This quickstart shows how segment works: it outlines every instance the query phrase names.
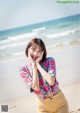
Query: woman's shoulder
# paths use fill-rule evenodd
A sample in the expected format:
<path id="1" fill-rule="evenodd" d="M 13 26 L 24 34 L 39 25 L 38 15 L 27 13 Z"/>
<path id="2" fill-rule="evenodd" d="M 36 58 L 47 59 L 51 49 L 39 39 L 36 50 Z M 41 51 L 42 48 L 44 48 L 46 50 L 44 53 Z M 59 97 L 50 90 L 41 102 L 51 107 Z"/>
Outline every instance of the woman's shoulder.
<path id="1" fill-rule="evenodd" d="M 55 63 L 55 61 L 53 57 L 47 57 L 43 63 L 43 65 L 46 69 L 49 65 L 54 65 Z"/>
<path id="2" fill-rule="evenodd" d="M 54 61 L 56 60 L 52 57 L 47 57 L 44 62 L 48 62 L 46 61 L 50 62 L 48 61 Z"/>

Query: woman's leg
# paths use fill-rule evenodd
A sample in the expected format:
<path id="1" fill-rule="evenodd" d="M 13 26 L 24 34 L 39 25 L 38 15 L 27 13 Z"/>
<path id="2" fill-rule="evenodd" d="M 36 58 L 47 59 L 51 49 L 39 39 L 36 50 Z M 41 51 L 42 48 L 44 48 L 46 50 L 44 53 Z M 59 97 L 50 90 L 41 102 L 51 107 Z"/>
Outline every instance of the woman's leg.
<path id="1" fill-rule="evenodd" d="M 37 113 L 51 113 L 49 111 L 45 109 L 45 105 L 42 104 L 44 103 L 39 102 L 37 108 Z"/>
<path id="2" fill-rule="evenodd" d="M 53 98 L 55 103 L 55 107 L 56 109 L 55 113 L 69 113 L 69 110 L 68 103 L 63 93 L 62 94 L 62 90 L 60 93 Z"/>
<path id="3" fill-rule="evenodd" d="M 42 100 L 38 99 L 37 104 L 37 109 L 38 113 L 69 113 L 69 110 L 67 101 L 63 93 L 62 92 L 61 90 L 57 95 L 53 96 L 52 99 L 49 98 L 45 100 Z"/>
<path id="4" fill-rule="evenodd" d="M 56 113 L 69 113 L 68 105 L 66 105 L 58 109 Z"/>
<path id="5" fill-rule="evenodd" d="M 52 104 L 50 99 L 43 100 L 39 99 L 37 101 L 37 113 L 54 113 L 52 112 L 51 111 L 51 110 L 53 106 L 50 104 Z"/>
<path id="6" fill-rule="evenodd" d="M 49 113 L 51 112 L 43 111 L 39 111 L 36 113 Z"/>

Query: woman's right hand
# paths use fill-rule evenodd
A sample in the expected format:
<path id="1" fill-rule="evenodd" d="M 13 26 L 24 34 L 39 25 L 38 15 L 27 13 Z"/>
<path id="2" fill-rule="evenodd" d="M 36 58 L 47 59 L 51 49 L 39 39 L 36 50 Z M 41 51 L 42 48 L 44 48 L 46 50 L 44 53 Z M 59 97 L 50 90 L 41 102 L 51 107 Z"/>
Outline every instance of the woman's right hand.
<path id="1" fill-rule="evenodd" d="M 30 50 L 28 50 L 28 56 L 29 60 L 33 67 L 34 65 L 35 67 L 36 63 L 32 57 L 31 58 Z"/>

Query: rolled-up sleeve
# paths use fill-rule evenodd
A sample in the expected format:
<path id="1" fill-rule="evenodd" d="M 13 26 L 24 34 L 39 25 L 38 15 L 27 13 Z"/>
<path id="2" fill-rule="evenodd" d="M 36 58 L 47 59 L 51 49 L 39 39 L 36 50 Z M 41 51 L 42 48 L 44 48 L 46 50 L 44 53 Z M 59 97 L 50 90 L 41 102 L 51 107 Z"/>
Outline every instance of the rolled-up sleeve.
<path id="1" fill-rule="evenodd" d="M 33 85 L 32 81 L 33 81 L 31 73 L 30 75 L 30 70 L 26 67 L 28 66 L 24 67 L 20 67 L 19 72 L 20 70 L 20 76 L 26 84 L 27 87 L 30 91 L 31 93 L 35 92 L 33 93 L 38 94 L 40 93 L 40 90 L 33 90 L 32 87 L 32 83 Z"/>
<path id="2" fill-rule="evenodd" d="M 26 85 L 29 90 L 30 88 L 30 93 L 31 91 L 34 92 L 31 90 L 32 82 L 32 75 L 31 77 L 30 72 L 28 68 L 26 67 L 22 67 L 24 66 L 20 67 L 19 71 L 20 73 L 20 77 L 22 78 Z"/>
<path id="3" fill-rule="evenodd" d="M 48 61 L 49 59 L 48 64 L 48 72 L 50 75 L 55 77 L 56 75 L 56 66 L 54 58 L 50 57 L 49 57 Z"/>

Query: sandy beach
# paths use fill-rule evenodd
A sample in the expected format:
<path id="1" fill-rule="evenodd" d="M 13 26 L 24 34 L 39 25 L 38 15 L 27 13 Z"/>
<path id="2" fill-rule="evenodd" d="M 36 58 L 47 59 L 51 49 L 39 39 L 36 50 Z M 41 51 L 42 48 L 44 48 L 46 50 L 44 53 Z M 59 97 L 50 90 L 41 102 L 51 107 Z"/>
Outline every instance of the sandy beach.
<path id="1" fill-rule="evenodd" d="M 35 94 L 31 94 L 29 95 L 28 95 L 16 98 L 17 99 L 13 99 L 5 103 L 1 103 L 1 106 L 3 104 L 8 105 L 9 109 L 8 108 L 8 113 L 37 113 L 36 108 L 36 98 Z M 75 83 L 65 86 L 61 87 L 61 88 L 67 99 L 69 105 L 70 113 L 80 113 L 80 109 L 79 111 L 80 107 L 80 100 L 79 102 L 80 98 L 79 96 L 80 94 L 80 83 Z"/>
<path id="2" fill-rule="evenodd" d="M 0 106 L 3 105 L 8 105 L 9 108 L 7 113 L 37 113 L 36 108 L 36 102 L 35 98 L 36 98 L 35 94 L 30 94 L 26 87 L 26 86 L 22 80 L 21 79 L 19 75 L 19 67 L 26 64 L 27 62 L 25 55 L 23 58 L 12 61 L 7 62 L 3 63 L 0 63 L 0 69 L 1 67 L 0 76 Z M 48 54 L 54 57 L 56 61 L 57 74 L 57 78 L 60 84 L 60 87 L 65 95 L 67 99 L 69 105 L 70 113 L 80 113 L 80 79 L 79 75 L 80 71 L 79 67 L 80 61 L 79 59 L 80 53 L 79 54 L 80 45 L 75 45 L 77 46 L 65 47 L 60 49 L 56 51 L 55 51 L 51 49 Z M 2 113 L 1 110 L 1 106 L 0 108 L 0 112 Z M 4 68 L 4 72 L 3 70 Z"/>

